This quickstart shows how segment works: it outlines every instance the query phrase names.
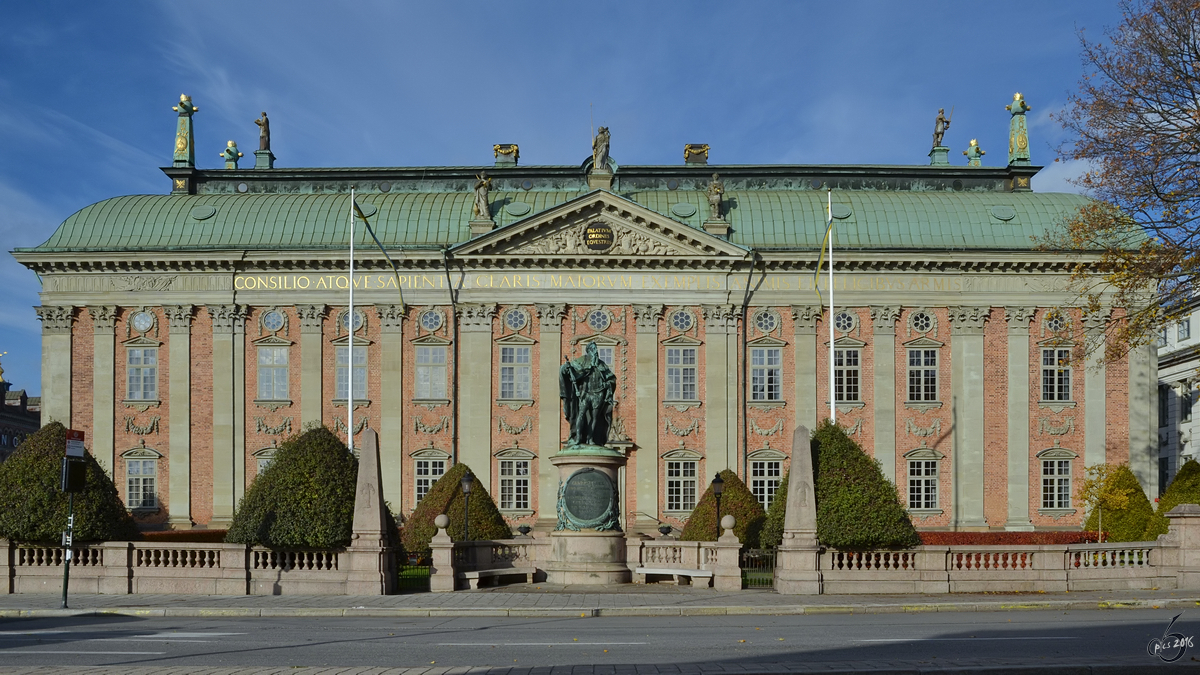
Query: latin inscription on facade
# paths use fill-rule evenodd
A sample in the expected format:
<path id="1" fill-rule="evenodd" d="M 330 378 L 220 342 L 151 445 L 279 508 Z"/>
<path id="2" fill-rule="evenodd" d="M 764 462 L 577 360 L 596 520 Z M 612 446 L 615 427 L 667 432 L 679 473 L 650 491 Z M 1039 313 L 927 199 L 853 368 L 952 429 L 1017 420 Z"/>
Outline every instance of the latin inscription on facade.
<path id="1" fill-rule="evenodd" d="M 601 221 L 595 221 L 585 226 L 584 233 L 584 244 L 590 250 L 600 252 L 607 251 L 613 246 L 614 240 L 614 233 L 612 227 L 608 224 Z"/>

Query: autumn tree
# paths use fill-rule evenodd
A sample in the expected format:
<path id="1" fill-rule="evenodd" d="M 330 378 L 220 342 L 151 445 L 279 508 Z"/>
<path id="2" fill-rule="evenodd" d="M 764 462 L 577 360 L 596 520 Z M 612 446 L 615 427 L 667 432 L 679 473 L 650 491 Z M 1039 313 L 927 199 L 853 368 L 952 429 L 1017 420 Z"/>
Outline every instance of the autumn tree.
<path id="1" fill-rule="evenodd" d="M 1185 302 L 1194 296 L 1200 257 L 1200 170 L 1200 80 L 1196 72 L 1200 59 L 1200 0 L 1125 0 L 1122 23 L 1095 42 L 1080 34 L 1085 71 L 1078 90 L 1058 119 L 1074 138 L 1059 149 L 1060 159 L 1082 161 L 1089 169 L 1075 182 L 1095 198 L 1046 242 L 1046 248 L 1087 252 L 1074 269 L 1074 279 L 1087 311 L 1100 311 L 1102 303 L 1126 308 L 1127 320 L 1110 323 L 1105 357 L 1118 359 L 1130 348 L 1147 343 L 1164 323 L 1180 317 Z"/>

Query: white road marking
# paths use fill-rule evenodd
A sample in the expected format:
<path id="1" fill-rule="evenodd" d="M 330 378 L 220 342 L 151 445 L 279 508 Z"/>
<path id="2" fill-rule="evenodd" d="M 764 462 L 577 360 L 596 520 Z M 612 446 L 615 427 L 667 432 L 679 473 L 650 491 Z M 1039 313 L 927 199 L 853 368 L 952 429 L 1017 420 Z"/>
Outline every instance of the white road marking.
<path id="1" fill-rule="evenodd" d="M 509 642 L 503 643 L 439 643 L 438 646 L 565 646 L 580 645 L 599 646 L 622 645 L 645 645 L 649 643 L 645 642 L 576 642 L 560 642 L 556 643 L 544 642 L 540 642 L 536 643 L 532 642 L 514 643 Z"/>
<path id="2" fill-rule="evenodd" d="M 0 636 L 9 635 L 27 635 L 50 634 L 60 634 L 70 632 L 66 630 L 31 630 L 29 631 L 0 631 Z"/>
<path id="3" fill-rule="evenodd" d="M 945 638 L 896 638 L 874 639 L 861 639 L 851 640 L 854 642 L 910 642 L 933 641 L 963 641 L 1002 640 L 1049 640 L 1078 639 L 1078 637 L 1072 636 L 1057 637 L 1037 636 L 1031 636 L 1027 637 L 983 637 L 979 638 L 971 637 Z"/>
<path id="4" fill-rule="evenodd" d="M 167 652 L 127 651 L 66 651 L 62 650 L 46 651 L 30 651 L 22 650 L 20 651 L 6 651 L 5 655 L 19 655 L 24 654 L 47 655 L 45 654 L 54 655 L 69 654 L 78 655 L 163 655 Z"/>
<path id="5" fill-rule="evenodd" d="M 134 635 L 130 639 L 149 638 L 194 638 L 215 637 L 244 635 L 248 633 L 240 632 L 169 632 L 162 631 L 153 633 Z"/>

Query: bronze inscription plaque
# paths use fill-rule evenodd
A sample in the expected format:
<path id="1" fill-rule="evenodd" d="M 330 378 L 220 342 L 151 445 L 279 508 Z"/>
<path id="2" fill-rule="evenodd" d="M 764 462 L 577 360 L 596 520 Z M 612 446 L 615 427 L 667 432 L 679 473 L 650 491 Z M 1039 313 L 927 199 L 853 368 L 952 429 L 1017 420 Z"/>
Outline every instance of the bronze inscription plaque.
<path id="1" fill-rule="evenodd" d="M 596 221 L 586 225 L 584 231 L 584 244 L 589 250 L 598 251 L 606 251 L 612 247 L 614 242 L 614 235 L 612 227 L 608 224 L 602 221 Z"/>
<path id="2" fill-rule="evenodd" d="M 609 509 L 612 496 L 612 483 L 609 477 L 602 472 L 593 470 L 581 470 L 568 477 L 564 492 L 564 505 L 568 512 L 577 519 L 583 521 L 591 521 L 603 517 Z"/>

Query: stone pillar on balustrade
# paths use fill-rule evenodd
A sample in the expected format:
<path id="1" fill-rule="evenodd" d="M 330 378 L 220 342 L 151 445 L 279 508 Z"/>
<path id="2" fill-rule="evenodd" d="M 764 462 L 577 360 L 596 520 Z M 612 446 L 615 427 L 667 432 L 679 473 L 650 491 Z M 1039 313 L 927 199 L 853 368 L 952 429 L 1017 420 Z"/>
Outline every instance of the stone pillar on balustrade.
<path id="1" fill-rule="evenodd" d="M 742 586 L 741 579 L 740 558 L 741 542 L 733 531 L 736 519 L 731 515 L 725 515 L 721 520 L 720 524 L 723 529 L 723 533 L 717 540 L 715 545 L 716 553 L 716 563 L 713 568 L 713 586 L 715 590 L 725 592 L 741 590 Z"/>
<path id="2" fill-rule="evenodd" d="M 98 580 L 98 590 L 100 594 L 128 594 L 132 592 L 133 546 L 129 541 L 111 541 L 100 544 L 102 560 L 102 575 Z"/>
<path id="3" fill-rule="evenodd" d="M 1165 535 L 1160 536 L 1159 541 L 1162 546 L 1160 565 L 1165 568 L 1174 568 L 1176 572 L 1177 589 L 1200 589 L 1200 505 L 1192 504 L 1180 504 L 1167 513 L 1170 523 L 1169 532 Z"/>
<path id="4" fill-rule="evenodd" d="M 437 533 L 432 539 L 430 544 L 432 561 L 430 572 L 430 592 L 450 592 L 455 590 L 455 573 L 453 565 L 454 544 L 447 532 L 449 520 L 445 514 L 440 514 L 435 518 L 434 523 L 437 528 Z"/>
<path id="5" fill-rule="evenodd" d="M 0 594 L 9 594 L 13 592 L 13 572 L 12 574 L 13 563 L 12 556 L 15 548 L 9 540 L 0 539 Z"/>
<path id="6" fill-rule="evenodd" d="M 816 515 L 815 488 L 810 435 L 807 427 L 797 426 L 793 436 L 783 537 L 777 551 L 774 585 L 776 592 L 783 594 L 820 594 L 822 590 L 822 575 L 819 565 L 819 546 L 816 535 Z"/>
<path id="7" fill-rule="evenodd" d="M 392 591 L 395 582 L 393 553 L 388 544 L 387 522 L 381 479 L 378 434 L 372 429 L 366 429 L 362 433 L 351 542 L 346 554 L 349 564 L 346 586 L 346 595 L 384 595 Z"/>

